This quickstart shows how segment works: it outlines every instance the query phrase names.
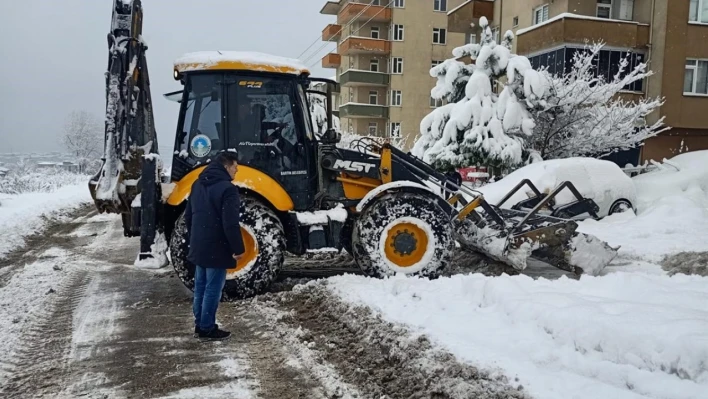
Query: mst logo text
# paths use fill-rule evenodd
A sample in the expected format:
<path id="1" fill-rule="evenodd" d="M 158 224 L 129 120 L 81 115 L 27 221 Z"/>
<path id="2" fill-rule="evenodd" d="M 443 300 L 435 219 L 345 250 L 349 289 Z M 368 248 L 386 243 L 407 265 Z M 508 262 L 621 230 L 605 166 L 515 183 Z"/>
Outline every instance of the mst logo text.
<path id="1" fill-rule="evenodd" d="M 337 169 L 341 169 L 354 172 L 363 172 L 368 173 L 371 168 L 375 166 L 374 164 L 361 162 L 342 160 L 337 159 L 333 167 L 333 168 Z"/>

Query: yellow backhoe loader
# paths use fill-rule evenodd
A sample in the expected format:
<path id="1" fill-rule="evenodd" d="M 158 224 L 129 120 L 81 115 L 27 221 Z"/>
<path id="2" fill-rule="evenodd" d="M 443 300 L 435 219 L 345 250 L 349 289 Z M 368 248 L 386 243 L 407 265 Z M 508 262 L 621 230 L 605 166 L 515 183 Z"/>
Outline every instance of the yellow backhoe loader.
<path id="1" fill-rule="evenodd" d="M 280 272 L 286 251 L 297 256 L 321 248 L 346 249 L 366 275 L 382 277 L 398 273 L 435 278 L 450 264 L 457 243 L 522 269 L 530 256 L 575 273 L 603 268 L 617 252 L 596 238 L 578 233 L 575 222 L 558 216 L 538 214 L 541 208 L 546 208 L 557 192 L 540 196 L 530 210 L 502 209 L 486 202 L 481 194 L 460 186 L 419 159 L 385 142 L 361 139 L 350 148 L 339 148 L 340 133 L 332 128 L 332 94 L 338 91 L 337 82 L 310 77 L 310 71 L 296 60 L 256 53 L 230 52 L 201 52 L 184 55 L 175 61 L 172 73 L 182 89 L 165 96 L 180 103 L 170 177 L 163 177 L 154 123 L 146 56 L 147 45 L 141 39 L 142 9 L 140 0 L 115 0 L 109 42 L 109 59 L 106 77 L 106 115 L 105 148 L 102 166 L 88 184 L 98 211 L 121 214 L 125 236 L 140 236 L 140 259 L 150 259 L 168 245 L 172 265 L 185 285 L 192 288 L 194 267 L 186 258 L 189 239 L 182 217 L 192 184 L 208 163 L 221 151 L 237 150 L 240 168 L 233 181 L 242 192 L 242 230 L 247 248 L 246 255 L 229 270 L 224 295 L 225 300 L 245 298 L 263 292 Z M 314 134 L 307 91 L 315 82 L 327 88 L 317 94 L 327 97 L 328 130 L 319 136 Z M 564 211 L 592 211 L 595 205 L 580 197 Z"/>

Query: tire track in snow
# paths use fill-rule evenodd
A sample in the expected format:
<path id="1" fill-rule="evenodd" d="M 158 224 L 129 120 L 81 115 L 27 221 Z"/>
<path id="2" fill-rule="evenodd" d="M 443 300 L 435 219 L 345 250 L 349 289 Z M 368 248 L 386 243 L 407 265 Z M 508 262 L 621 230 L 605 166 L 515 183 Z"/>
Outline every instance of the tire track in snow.
<path id="1" fill-rule="evenodd" d="M 394 325 L 374 316 L 368 308 L 351 306 L 340 301 L 326 289 L 325 283 L 298 287 L 291 292 L 267 295 L 253 300 L 246 306 L 254 307 L 271 318 L 271 324 L 275 325 L 286 345 L 300 352 L 298 357 L 327 386 L 327 379 L 334 379 L 343 389 L 333 393 L 335 397 L 398 398 L 424 398 L 515 399 L 528 398 L 521 387 L 501 375 L 458 362 L 452 354 L 434 348 L 425 336 L 414 336 L 403 327 Z M 317 370 L 318 363 L 332 371 Z"/>
<path id="2" fill-rule="evenodd" d="M 9 375 L 4 378 L 0 393 L 9 397 L 43 397 L 61 390 L 65 385 L 70 373 L 68 360 L 71 349 L 74 312 L 84 295 L 90 276 L 84 272 L 74 271 L 55 291 L 49 299 L 44 301 L 46 306 L 31 316 L 30 326 L 19 338 L 23 343 L 11 361 L 9 369 Z"/>

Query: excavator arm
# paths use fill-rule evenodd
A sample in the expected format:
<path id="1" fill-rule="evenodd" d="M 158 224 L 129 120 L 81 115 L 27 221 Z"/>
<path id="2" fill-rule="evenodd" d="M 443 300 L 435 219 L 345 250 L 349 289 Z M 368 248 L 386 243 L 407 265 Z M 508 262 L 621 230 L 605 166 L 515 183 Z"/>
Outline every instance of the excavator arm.
<path id="1" fill-rule="evenodd" d="M 147 47 L 141 37 L 143 17 L 141 0 L 114 0 L 110 32 L 108 36 L 109 57 L 106 75 L 106 110 L 104 148 L 101 168 L 89 182 L 89 189 L 99 213 L 118 213 L 122 215 L 125 236 L 141 236 L 141 257 L 148 251 L 155 238 L 160 189 L 160 163 L 150 90 L 147 64 L 145 54 Z"/>

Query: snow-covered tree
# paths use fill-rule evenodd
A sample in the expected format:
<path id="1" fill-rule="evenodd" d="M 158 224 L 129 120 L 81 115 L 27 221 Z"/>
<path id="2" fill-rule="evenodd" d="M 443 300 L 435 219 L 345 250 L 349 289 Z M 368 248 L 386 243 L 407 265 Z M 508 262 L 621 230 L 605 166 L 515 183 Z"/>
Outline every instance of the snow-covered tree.
<path id="1" fill-rule="evenodd" d="M 103 149 L 103 140 L 104 126 L 98 117 L 86 111 L 73 111 L 68 116 L 64 124 L 62 141 L 67 151 L 74 156 L 82 171 L 85 171 L 88 166 L 98 161 L 102 155 Z"/>
<path id="2" fill-rule="evenodd" d="M 607 81 L 597 73 L 598 55 L 604 44 L 597 44 L 575 54 L 568 72 L 559 76 L 553 76 L 544 69 L 534 71 L 527 58 L 509 53 L 514 34 L 507 32 L 500 44 L 494 42 L 486 19 L 481 18 L 482 38 L 480 44 L 471 44 L 453 49 L 453 57 L 432 68 L 430 74 L 438 80 L 430 95 L 439 100 L 445 100 L 449 103 L 436 109 L 424 118 L 420 125 L 421 134 L 413 148 L 413 154 L 443 170 L 476 165 L 512 168 L 540 160 L 578 156 L 592 156 L 599 157 L 638 146 L 645 140 L 667 130 L 663 125 L 663 118 L 652 124 L 646 124 L 646 117 L 663 105 L 663 99 L 643 98 L 630 101 L 622 98 L 621 92 L 629 85 L 653 75 L 643 63 L 628 71 L 629 57 L 621 60 L 618 71 Z M 469 56 L 476 61 L 468 65 L 460 60 Z M 491 88 L 495 85 L 503 89 L 498 95 Z"/>
<path id="3" fill-rule="evenodd" d="M 453 49 L 453 58 L 447 60 L 431 69 L 430 75 L 437 78 L 437 83 L 431 94 L 433 98 L 450 102 L 433 111 L 422 120 L 420 128 L 421 135 L 412 148 L 413 154 L 442 170 L 478 164 L 493 166 L 511 166 L 520 164 L 526 156 L 524 149 L 526 140 L 532 135 L 535 125 L 531 109 L 547 106 L 544 100 L 548 93 L 548 82 L 540 72 L 534 70 L 526 57 L 515 55 L 510 52 L 513 35 L 509 30 L 500 44 L 495 43 L 486 18 L 482 17 L 479 23 L 481 30 L 480 44 L 471 44 Z M 476 63 L 468 65 L 458 59 L 470 56 Z M 493 84 L 501 85 L 504 80 L 503 88 L 499 94 L 493 92 Z"/>
<path id="4" fill-rule="evenodd" d="M 646 117 L 663 105 L 663 99 L 655 98 L 644 98 L 628 101 L 621 98 L 620 93 L 625 87 L 652 75 L 651 71 L 646 72 L 646 64 L 642 63 L 628 71 L 629 55 L 621 60 L 618 72 L 607 81 L 601 76 L 597 76 L 596 68 L 600 51 L 605 44 L 599 43 L 575 53 L 569 72 L 561 76 L 551 76 L 546 74 L 550 83 L 546 106 L 534 112 L 536 125 L 532 138 L 528 144 L 542 159 L 553 159 L 580 156 L 593 156 L 600 157 L 619 151 L 634 148 L 649 138 L 669 129 L 663 126 L 663 118 L 650 125 L 645 123 Z"/>

